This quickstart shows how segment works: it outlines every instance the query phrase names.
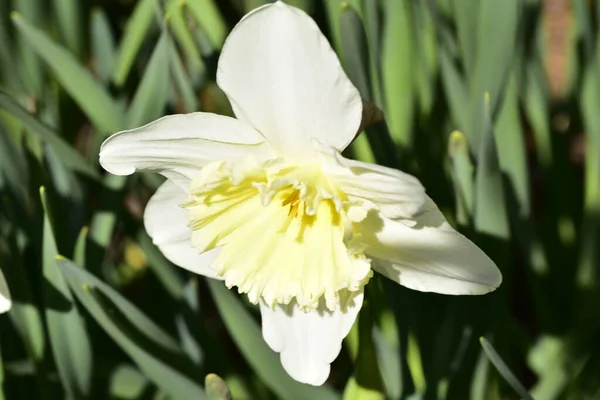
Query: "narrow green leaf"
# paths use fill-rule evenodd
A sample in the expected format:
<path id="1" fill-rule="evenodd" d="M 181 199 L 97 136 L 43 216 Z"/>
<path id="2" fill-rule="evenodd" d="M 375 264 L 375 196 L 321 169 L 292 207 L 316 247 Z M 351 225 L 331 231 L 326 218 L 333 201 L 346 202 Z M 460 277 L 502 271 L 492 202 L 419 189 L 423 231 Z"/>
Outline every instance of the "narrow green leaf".
<path id="1" fill-rule="evenodd" d="M 449 152 L 452 163 L 452 176 L 454 183 L 455 194 L 457 209 L 457 219 L 459 224 L 464 226 L 469 224 L 473 216 L 474 206 L 474 190 L 473 173 L 474 169 L 470 159 L 469 148 L 465 135 L 459 131 L 455 131 L 450 135 L 449 146 Z"/>
<path id="2" fill-rule="evenodd" d="M 55 15 L 56 15 L 59 29 L 62 39 L 66 43 L 66 47 L 73 53 L 80 56 L 82 49 L 82 42 L 81 21 L 80 19 L 81 11 L 80 7 L 81 3 L 77 0 L 53 0 L 52 3 Z"/>
<path id="3" fill-rule="evenodd" d="M 524 107 L 528 119 L 531 124 L 535 142 L 538 159 L 542 166 L 547 168 L 553 164 L 552 145 L 549 118 L 549 108 L 544 79 L 544 73 L 540 61 L 536 60 L 527 64 L 525 74 Z"/>
<path id="4" fill-rule="evenodd" d="M 46 34 L 24 20 L 17 14 L 12 14 L 12 20 L 22 36 L 26 39 L 35 51 L 52 69 L 57 79 L 65 90 L 77 103 L 101 132 L 116 132 L 122 125 L 122 112 L 113 101 L 106 90 L 96 82 L 91 74 L 77 62 L 73 55 L 50 39 Z"/>
<path id="5" fill-rule="evenodd" d="M 117 58 L 113 75 L 113 80 L 118 87 L 123 85 L 130 71 L 136 56 L 144 40 L 148 36 L 148 32 L 158 11 L 157 4 L 157 0 L 140 0 L 137 4 L 130 19 L 127 23 L 123 37 L 119 45 Z"/>
<path id="6" fill-rule="evenodd" d="M 470 389 L 470 399 L 486 399 L 488 396 L 490 361 L 488 359 L 484 350 L 482 349 L 476 362 Z"/>
<path id="7" fill-rule="evenodd" d="M 174 46 L 170 46 L 169 50 L 170 54 L 169 61 L 170 59 L 170 70 L 172 74 L 172 78 L 177 92 L 181 99 L 185 112 L 193 112 L 198 110 L 198 100 L 194 90 L 194 86 L 187 71 L 184 68 L 179 56 L 176 51 Z"/>
<path id="8" fill-rule="evenodd" d="M 169 63 L 169 47 L 171 46 L 170 39 L 165 29 L 159 40 L 149 61 L 140 84 L 135 94 L 127 114 L 127 128 L 137 127 L 160 117 L 162 114 L 167 101 L 170 86 Z"/>
<path id="9" fill-rule="evenodd" d="M 29 170 L 22 148 L 13 139 L 2 125 L 0 125 L 0 174 L 3 174 L 13 191 L 22 201 L 26 201 L 29 179 Z"/>
<path id="10" fill-rule="evenodd" d="M 491 110 L 490 97 L 486 94 L 482 100 L 483 105 L 482 121 L 483 131 L 479 135 L 480 139 L 476 177 L 474 220 L 475 227 L 479 232 L 502 238 L 509 238 L 509 229 L 501 170 L 498 159 L 497 150 L 491 119 Z"/>
<path id="11" fill-rule="evenodd" d="M 468 108 L 469 100 L 466 84 L 460 75 L 448 51 L 443 47 L 440 51 L 440 63 L 442 79 L 445 94 L 448 100 L 453 122 L 458 129 L 464 132 L 468 128 L 469 120 Z"/>
<path id="12" fill-rule="evenodd" d="M 363 24 L 358 14 L 349 3 L 344 2 L 341 7 L 342 9 L 340 18 L 341 40 L 343 56 L 343 66 L 345 71 L 352 82 L 357 88 L 362 97 L 367 100 L 372 100 L 372 95 L 370 73 L 368 64 L 369 56 L 366 36 Z"/>
<path id="13" fill-rule="evenodd" d="M 88 233 L 88 227 L 84 226 L 81 230 L 76 241 L 74 249 L 73 258 L 75 264 L 83 268 L 85 268 L 86 249 L 86 245 Z"/>
<path id="14" fill-rule="evenodd" d="M 16 37 L 18 56 L 16 57 L 19 73 L 29 96 L 42 96 L 43 86 L 45 76 L 41 61 L 35 51 L 34 47 L 28 39 L 21 36 Z M 43 15 L 43 6 L 41 0 L 15 0 L 13 3 L 15 11 L 21 15 L 31 24 L 35 26 L 41 26 L 44 20 Z"/>
<path id="15" fill-rule="evenodd" d="M 259 327 L 252 317 L 233 293 L 224 286 L 223 282 L 210 279 L 207 282 L 218 309 L 228 331 L 246 360 L 252 367 L 261 380 L 282 399 L 287 400 L 337 399 L 338 395 L 327 386 L 315 387 L 302 384 L 292 379 L 284 370 L 277 354 L 272 351 L 264 341 Z"/>
<path id="16" fill-rule="evenodd" d="M 93 178 L 99 178 L 97 171 L 88 163 L 88 161 L 70 146 L 56 133 L 23 108 L 15 99 L 0 90 L 0 107 L 18 119 L 36 135 L 53 149 L 64 165 L 73 170 L 84 174 Z"/>
<path id="17" fill-rule="evenodd" d="M 500 166 L 507 177 L 517 201 L 518 215 L 523 218 L 529 218 L 530 207 L 529 188 L 528 169 L 525 139 L 520 120 L 520 115 L 518 85 L 516 75 L 513 71 L 508 82 L 504 98 L 500 107 L 497 120 L 494 131 L 497 145 L 497 149 Z"/>
<path id="18" fill-rule="evenodd" d="M 150 268 L 156 275 L 159 280 L 175 300 L 181 297 L 184 285 L 184 281 L 177 273 L 174 267 L 164 256 L 157 247 L 153 244 L 151 239 L 144 230 L 141 229 L 137 237 L 140 246 L 146 255 Z"/>
<path id="19" fill-rule="evenodd" d="M 493 114 L 514 59 L 520 9 L 520 0 L 507 0 L 500 2 L 493 0 L 481 0 L 477 21 L 478 25 L 477 34 L 477 50 L 475 64 L 475 68 L 472 73 L 469 86 L 470 96 L 471 124 L 465 132 L 474 148 L 479 148 L 481 139 L 484 132 L 481 128 L 482 107 L 485 107 L 481 101 L 484 94 L 488 93 L 490 110 Z"/>
<path id="20" fill-rule="evenodd" d="M 420 68 L 415 68 L 415 77 L 414 81 L 416 94 L 420 105 L 421 114 L 425 115 L 429 115 L 434 103 L 436 86 L 435 87 L 439 64 L 438 55 L 436 31 L 436 27 L 430 13 L 422 1 L 414 1 L 412 6 L 414 17 L 414 34 L 417 40 L 415 51 L 415 60 L 418 64 Z"/>
<path id="21" fill-rule="evenodd" d="M 167 6 L 167 20 L 177 42 L 182 49 L 186 57 L 188 67 L 191 74 L 204 74 L 205 67 L 197 45 L 192 35 L 186 22 L 186 16 L 184 11 L 187 11 L 185 3 L 180 0 L 170 0 Z"/>
<path id="22" fill-rule="evenodd" d="M 490 342 L 483 337 L 481 337 L 480 340 L 481 345 L 487 356 L 492 363 L 500 374 L 506 381 L 523 399 L 528 400 L 533 400 L 533 398 L 527 391 L 504 362 L 493 347 Z"/>
<path id="23" fill-rule="evenodd" d="M 413 45 L 414 39 L 412 35 L 410 5 L 407 0 L 385 2 L 385 14 L 382 41 L 381 63 L 386 116 L 390 132 L 396 144 L 406 148 L 410 147 L 412 142 L 413 104 L 414 97 L 412 92 L 413 86 L 413 71 L 415 66 L 410 63 L 413 58 Z"/>
<path id="24" fill-rule="evenodd" d="M 69 396 L 73 398 L 85 398 L 91 394 L 92 359 L 91 346 L 85 326 L 74 303 L 71 293 L 60 271 L 57 269 L 55 259 L 58 254 L 51 221 L 45 189 L 41 187 L 39 192 L 44 209 L 43 244 L 43 275 L 45 279 L 43 294 L 45 315 L 48 329 L 51 348 L 56 362 L 60 378 Z"/>
<path id="25" fill-rule="evenodd" d="M 91 16 L 91 24 L 90 28 L 92 60 L 95 72 L 104 83 L 108 83 L 116 61 L 116 56 L 115 41 L 107 15 L 102 9 L 93 9 Z"/>
<path id="26" fill-rule="evenodd" d="M 451 0 L 452 13 L 456 22 L 456 26 L 458 35 L 458 40 L 464 64 L 466 75 L 469 76 L 475 71 L 475 61 L 477 57 L 478 45 L 477 47 L 478 31 L 478 21 L 481 15 L 480 12 L 482 0 Z"/>
<path id="27" fill-rule="evenodd" d="M 214 1 L 210 0 L 186 0 L 186 5 L 193 15 L 204 32 L 207 36 L 213 48 L 220 49 L 224 43 L 228 30 L 224 21 Z"/>
<path id="28" fill-rule="evenodd" d="M 371 315 L 371 308 L 369 303 L 365 302 L 358 317 L 358 331 L 359 339 L 358 352 L 355 363 L 355 370 L 353 375 L 348 382 L 344 390 L 343 400 L 381 400 L 385 398 L 380 370 L 377 361 L 376 353 L 373 342 L 373 318 Z"/>
<path id="29" fill-rule="evenodd" d="M 150 320 L 135 307 L 114 290 L 83 269 L 64 259 L 58 259 L 57 264 L 65 277 L 72 291 L 84 307 L 107 333 L 137 364 L 142 371 L 160 388 L 174 398 L 189 399 L 205 399 L 204 391 L 197 384 L 193 365 L 176 344 L 164 331 Z"/>

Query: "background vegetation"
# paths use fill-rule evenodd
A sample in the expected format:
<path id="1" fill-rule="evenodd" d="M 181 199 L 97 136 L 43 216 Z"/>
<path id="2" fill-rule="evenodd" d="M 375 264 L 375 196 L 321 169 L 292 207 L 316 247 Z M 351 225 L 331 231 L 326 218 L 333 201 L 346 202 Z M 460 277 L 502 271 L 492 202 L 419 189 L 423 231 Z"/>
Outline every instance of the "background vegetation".
<path id="1" fill-rule="evenodd" d="M 330 40 L 360 93 L 383 109 L 387 121 L 369 126 L 348 151 L 354 157 L 400 168 L 416 175 L 453 224 L 485 250 L 501 268 L 505 280 L 498 291 L 482 297 L 456 297 L 414 292 L 378 278 L 368 289 L 366 305 L 324 387 L 314 388 L 291 381 L 261 337 L 257 311 L 245 298 L 169 264 L 143 231 L 141 216 L 146 202 L 163 178 L 139 173 L 126 179 L 105 174 L 98 165 L 98 146 L 111 133 L 145 123 L 166 114 L 201 110 L 231 115 L 228 103 L 215 84 L 216 61 L 226 35 L 244 13 L 264 2 L 260 0 L 3 0 L 0 4 L 0 265 L 7 278 L 15 304 L 10 312 L 0 317 L 2 397 L 10 399 L 163 399 L 223 398 L 223 381 L 212 375 L 204 388 L 204 375 L 215 373 L 222 377 L 236 399 L 378 399 L 509 399 L 532 396 L 538 399 L 591 399 L 600 397 L 600 292 L 599 288 L 600 160 L 600 6 L 593 0 L 420 0 L 288 1 L 310 12 Z"/>

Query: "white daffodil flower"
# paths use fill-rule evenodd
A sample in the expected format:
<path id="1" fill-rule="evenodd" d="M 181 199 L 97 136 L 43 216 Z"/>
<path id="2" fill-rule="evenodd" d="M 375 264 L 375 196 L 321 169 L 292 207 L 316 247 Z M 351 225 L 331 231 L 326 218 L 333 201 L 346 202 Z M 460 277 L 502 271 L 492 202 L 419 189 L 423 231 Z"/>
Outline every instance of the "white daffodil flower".
<path id="1" fill-rule="evenodd" d="M 5 277 L 0 269 L 0 314 L 4 313 L 10 310 L 12 303 L 11 297 L 7 283 Z"/>
<path id="2" fill-rule="evenodd" d="M 339 154 L 353 139 L 361 122 L 362 102 L 359 93 L 346 76 L 337 57 L 313 20 L 302 11 L 279 2 L 258 8 L 244 17 L 227 38 L 218 63 L 217 83 L 229 98 L 237 119 L 203 112 L 168 116 L 140 128 L 117 133 L 104 142 L 100 154 L 101 165 L 112 174 L 129 175 L 137 170 L 158 172 L 169 178 L 149 201 L 143 218 L 149 235 L 169 260 L 187 270 L 220 280 L 248 295 L 250 301 L 261 306 L 263 338 L 273 350 L 280 353 L 284 369 L 298 381 L 320 386 L 329 376 L 330 363 L 336 358 L 363 302 L 363 288 L 374 270 L 411 289 L 448 294 L 482 294 L 494 290 L 501 283 L 501 274 L 493 262 L 477 247 L 449 225 L 417 179 L 400 171 L 344 158 Z"/>

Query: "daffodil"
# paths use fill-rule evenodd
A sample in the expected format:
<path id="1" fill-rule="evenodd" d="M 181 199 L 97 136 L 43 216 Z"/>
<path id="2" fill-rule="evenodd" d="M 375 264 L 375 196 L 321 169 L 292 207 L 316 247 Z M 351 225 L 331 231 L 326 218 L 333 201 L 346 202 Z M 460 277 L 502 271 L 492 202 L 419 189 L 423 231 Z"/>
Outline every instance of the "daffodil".
<path id="1" fill-rule="evenodd" d="M 12 305 L 12 303 L 10 294 L 7 283 L 3 274 L 0 269 L 0 314 L 9 311 Z"/>
<path id="2" fill-rule="evenodd" d="M 340 352 L 341 344 L 354 322 L 363 302 L 363 289 L 375 271 L 410 289 L 448 294 L 482 294 L 493 290 L 501 283 L 501 274 L 493 262 L 474 244 L 451 227 L 415 177 L 390 168 L 347 159 L 340 154 L 354 138 L 361 122 L 362 102 L 359 93 L 346 76 L 337 57 L 313 20 L 300 10 L 279 2 L 258 8 L 244 17 L 226 39 L 218 64 L 217 83 L 227 96 L 237 119 L 203 112 L 168 116 L 136 129 L 116 133 L 103 144 L 100 154 L 101 165 L 112 174 L 127 175 L 137 171 L 156 171 L 168 178 L 151 199 L 144 214 L 145 229 L 170 261 L 195 273 L 223 281 L 261 307 L 263 338 L 274 351 L 279 352 L 284 369 L 296 380 L 320 386 L 329 376 L 330 364 Z"/>

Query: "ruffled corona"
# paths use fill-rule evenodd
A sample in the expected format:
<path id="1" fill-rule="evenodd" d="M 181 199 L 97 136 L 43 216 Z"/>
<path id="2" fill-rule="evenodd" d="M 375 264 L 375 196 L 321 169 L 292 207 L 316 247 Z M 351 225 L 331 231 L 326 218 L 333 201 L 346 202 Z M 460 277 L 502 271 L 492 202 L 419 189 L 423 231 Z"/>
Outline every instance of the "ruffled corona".
<path id="1" fill-rule="evenodd" d="M 193 181 L 191 187 L 191 200 L 182 206 L 188 210 L 193 246 L 202 252 L 218 247 L 222 250 L 211 266 L 219 275 L 223 276 L 228 287 L 237 286 L 240 293 L 247 293 L 251 302 L 256 303 L 261 299 L 271 306 L 286 304 L 295 299 L 302 309 L 315 309 L 323 298 L 329 310 L 344 308 L 354 292 L 360 291 L 372 275 L 369 259 L 364 256 L 364 247 L 355 231 L 356 205 L 348 202 L 344 195 L 323 174 L 319 165 L 287 166 L 276 160 L 260 165 L 248 161 L 232 164 L 211 162 Z"/>

